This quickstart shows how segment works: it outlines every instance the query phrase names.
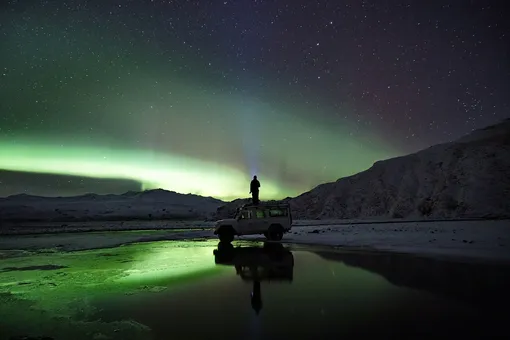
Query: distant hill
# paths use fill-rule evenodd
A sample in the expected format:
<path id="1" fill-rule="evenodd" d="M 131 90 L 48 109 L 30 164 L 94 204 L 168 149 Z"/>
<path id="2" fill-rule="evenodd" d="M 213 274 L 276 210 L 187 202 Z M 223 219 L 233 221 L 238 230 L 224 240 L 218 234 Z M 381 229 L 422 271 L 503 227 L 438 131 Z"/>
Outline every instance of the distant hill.
<path id="1" fill-rule="evenodd" d="M 442 144 L 405 156 L 377 162 L 369 169 L 352 176 L 339 179 L 335 182 L 320 185 L 310 191 L 290 200 L 295 218 L 308 219 L 360 219 L 377 217 L 396 218 L 495 218 L 510 217 L 510 119 L 495 125 L 475 131 L 464 137 L 450 143 Z"/>
<path id="2" fill-rule="evenodd" d="M 132 220 L 139 219 L 143 220 L 158 219 L 190 220 L 205 219 L 225 202 L 211 197 L 206 197 L 190 194 L 180 194 L 175 192 L 159 189 L 140 192 L 129 192 L 119 195 L 106 195 L 88 194 L 71 197 L 48 197 L 34 196 L 23 194 L 0 198 L 0 221 L 81 221 Z"/>

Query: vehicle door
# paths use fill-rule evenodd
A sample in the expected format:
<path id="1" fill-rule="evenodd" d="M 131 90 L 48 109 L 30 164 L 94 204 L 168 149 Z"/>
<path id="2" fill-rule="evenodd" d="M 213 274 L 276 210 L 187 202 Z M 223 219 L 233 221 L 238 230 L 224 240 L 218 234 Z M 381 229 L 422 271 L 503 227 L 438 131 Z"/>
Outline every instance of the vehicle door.
<path id="1" fill-rule="evenodd" d="M 278 207 L 274 207 L 276 208 L 271 208 L 268 212 L 269 221 L 269 225 L 274 223 L 277 224 L 281 224 L 286 230 L 289 226 L 289 218 L 286 210 Z"/>
<path id="2" fill-rule="evenodd" d="M 242 210 L 239 217 L 237 222 L 238 226 L 237 231 L 240 235 L 250 234 L 253 227 L 252 211 L 247 209 L 246 210 Z"/>
<path id="3" fill-rule="evenodd" d="M 253 212 L 253 225 L 252 232 L 255 233 L 261 233 L 265 232 L 268 228 L 270 223 L 269 218 L 267 211 L 267 209 L 261 208 L 255 208 Z"/>

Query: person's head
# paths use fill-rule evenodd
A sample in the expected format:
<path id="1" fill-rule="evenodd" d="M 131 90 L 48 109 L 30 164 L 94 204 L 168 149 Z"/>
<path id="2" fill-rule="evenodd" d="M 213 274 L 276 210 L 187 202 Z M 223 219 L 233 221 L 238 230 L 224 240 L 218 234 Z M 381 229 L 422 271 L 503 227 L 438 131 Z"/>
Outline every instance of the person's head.
<path id="1" fill-rule="evenodd" d="M 258 176 L 254 175 L 253 178 L 255 180 L 258 178 L 256 177 Z"/>

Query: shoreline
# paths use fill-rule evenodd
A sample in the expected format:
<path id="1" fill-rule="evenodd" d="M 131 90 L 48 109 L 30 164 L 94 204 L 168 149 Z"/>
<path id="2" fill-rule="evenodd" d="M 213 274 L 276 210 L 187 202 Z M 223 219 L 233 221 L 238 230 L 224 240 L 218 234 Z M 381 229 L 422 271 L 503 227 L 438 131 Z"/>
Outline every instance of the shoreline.
<path id="1" fill-rule="evenodd" d="M 471 259 L 486 262 L 498 261 L 510 264 L 510 220 L 485 220 L 475 221 L 402 222 L 345 223 L 343 224 L 333 223 L 318 225 L 308 225 L 303 221 L 293 227 L 289 233 L 285 234 L 281 243 L 311 246 L 321 246 L 337 248 L 412 254 L 412 255 Z M 14 251 L 34 252 L 75 251 L 117 247 L 134 243 L 185 240 L 215 239 L 211 227 L 201 222 L 194 225 L 160 225 L 160 229 L 148 226 L 143 229 L 125 229 L 106 230 L 104 225 L 94 230 L 84 231 L 76 230 L 69 232 L 62 231 L 49 233 L 42 229 L 37 233 L 1 235 L 0 240 L 0 257 Z M 260 235 L 250 235 L 235 238 L 241 240 L 264 242 L 264 237 Z"/>
<path id="2" fill-rule="evenodd" d="M 0 237 L 5 236 L 13 236 L 67 233 L 96 232 L 107 231 L 111 232 L 118 231 L 134 231 L 167 230 L 183 229 L 190 230 L 207 230 L 213 228 L 215 221 L 193 220 L 143 220 L 109 220 L 75 221 L 64 222 L 58 221 L 0 221 Z M 481 222 L 508 221 L 510 231 L 510 218 L 453 218 L 451 219 L 335 219 L 313 220 L 295 220 L 292 227 L 305 227 L 339 225 L 371 225 L 394 224 L 425 223 L 464 222 Z"/>

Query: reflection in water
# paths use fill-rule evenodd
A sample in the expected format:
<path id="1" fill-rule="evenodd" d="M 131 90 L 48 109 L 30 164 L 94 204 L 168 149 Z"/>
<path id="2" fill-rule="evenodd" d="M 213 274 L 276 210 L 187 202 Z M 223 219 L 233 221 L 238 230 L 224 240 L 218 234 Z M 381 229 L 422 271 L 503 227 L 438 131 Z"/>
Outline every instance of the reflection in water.
<path id="1" fill-rule="evenodd" d="M 236 247 L 234 248 L 232 244 L 219 242 L 218 249 L 214 250 L 215 260 L 216 264 L 234 266 L 237 274 L 245 281 L 253 281 L 253 286 L 251 296 L 251 304 L 257 315 L 259 314 L 262 307 L 261 281 L 269 281 L 292 282 L 293 278 L 294 258 L 291 252 L 283 247 L 281 243 L 264 243 L 263 247 Z"/>
<path id="2" fill-rule="evenodd" d="M 216 265 L 234 266 L 237 274 L 243 281 L 252 281 L 251 305 L 257 316 L 263 307 L 261 281 L 281 281 L 294 283 L 286 289 L 275 286 L 265 286 L 266 310 L 258 318 L 266 321 L 256 326 L 259 330 L 269 324 L 280 331 L 284 325 L 276 326 L 270 321 L 277 317 L 280 323 L 284 321 L 292 328 L 285 328 L 287 334 L 304 334 L 310 331 L 307 327 L 313 324 L 313 329 L 333 335 L 376 334 L 381 338 L 402 335 L 410 336 L 455 335 L 470 338 L 482 335 L 490 336 L 508 334 L 508 330 L 502 329 L 504 313 L 497 306 L 506 307 L 510 301 L 507 289 L 510 282 L 510 266 L 456 262 L 398 254 L 342 251 L 295 250 L 294 254 L 280 244 L 266 243 L 262 246 L 234 247 L 230 244 L 219 244 L 214 253 Z M 314 256 L 326 262 L 316 261 Z"/>
<path id="3" fill-rule="evenodd" d="M 219 338 L 224 339 L 278 339 L 327 338 L 375 337 L 379 340 L 410 337 L 490 338 L 509 334 L 506 315 L 509 280 L 508 267 L 457 263 L 395 254 L 352 252 L 320 248 L 245 241 L 234 242 L 235 247 L 209 240 L 198 242 L 164 242 L 139 244 L 109 249 L 64 254 L 60 253 L 36 254 L 0 260 L 0 268 L 31 269 L 0 271 L 0 340 L 20 335 L 48 336 L 58 339 L 118 339 L 122 340 Z M 62 267 L 54 270 L 47 270 L 49 265 Z"/>
<path id="4" fill-rule="evenodd" d="M 499 306 L 507 306 L 510 301 L 510 293 L 508 289 L 510 282 L 510 265 L 482 264 L 463 262 L 454 262 L 443 259 L 386 253 L 348 252 L 324 252 L 316 251 L 315 253 L 325 259 L 341 262 L 348 266 L 359 268 L 381 275 L 391 283 L 395 285 L 420 290 L 464 302 L 474 306 L 498 313 L 493 308 Z"/>
<path id="5" fill-rule="evenodd" d="M 254 281 L 253 286 L 251 302 L 252 307 L 255 311 L 257 315 L 259 314 L 261 309 L 262 309 L 262 298 L 260 286 L 260 281 Z"/>

